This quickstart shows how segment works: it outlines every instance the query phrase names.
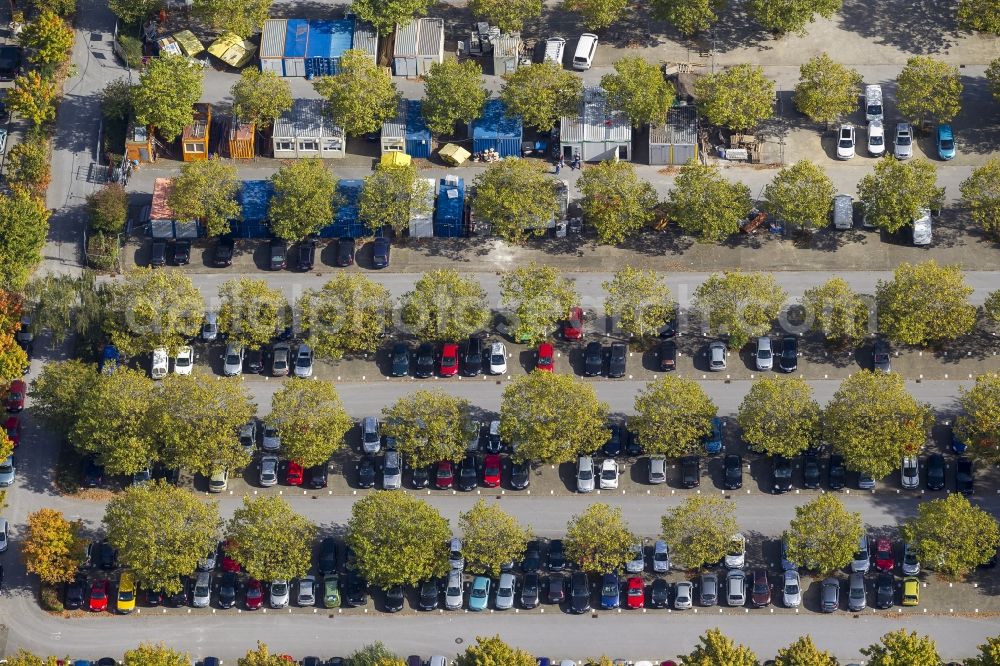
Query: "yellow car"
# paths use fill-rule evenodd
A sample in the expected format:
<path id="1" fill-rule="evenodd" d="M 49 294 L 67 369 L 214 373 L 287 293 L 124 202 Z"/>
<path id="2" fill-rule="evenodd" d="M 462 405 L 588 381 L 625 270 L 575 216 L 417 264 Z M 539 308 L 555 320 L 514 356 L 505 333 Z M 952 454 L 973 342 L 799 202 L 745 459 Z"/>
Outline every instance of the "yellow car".
<path id="1" fill-rule="evenodd" d="M 136 586 L 134 573 L 127 570 L 122 572 L 118 583 L 117 602 L 117 612 L 125 614 L 129 613 L 135 608 L 136 592 Z"/>
<path id="2" fill-rule="evenodd" d="M 920 583 L 917 577 L 904 577 L 902 596 L 902 606 L 917 606 L 919 603 L 919 595 Z"/>

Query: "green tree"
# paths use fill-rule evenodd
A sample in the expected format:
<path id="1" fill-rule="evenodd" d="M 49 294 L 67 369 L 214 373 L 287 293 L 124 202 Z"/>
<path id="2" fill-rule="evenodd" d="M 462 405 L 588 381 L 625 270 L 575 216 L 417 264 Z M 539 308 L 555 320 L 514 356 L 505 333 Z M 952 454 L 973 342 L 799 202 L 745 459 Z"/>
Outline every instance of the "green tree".
<path id="1" fill-rule="evenodd" d="M 405 26 L 413 19 L 425 16 L 429 8 L 433 3 L 429 0 L 353 0 L 350 10 L 363 20 L 373 25 L 379 35 L 384 37 L 390 35 L 395 29 L 397 24 Z"/>
<path id="2" fill-rule="evenodd" d="M 542 8 L 542 0 L 469 0 L 468 5 L 470 12 L 477 18 L 483 18 L 491 24 L 498 26 L 502 32 L 517 32 L 521 31 L 526 21 L 540 17 Z"/>
<path id="3" fill-rule="evenodd" d="M 764 208 L 773 217 L 791 224 L 798 225 L 800 229 L 821 229 L 829 226 L 829 216 L 836 189 L 824 170 L 811 161 L 801 160 L 790 166 L 782 168 L 764 190 Z"/>
<path id="4" fill-rule="evenodd" d="M 50 656 L 44 659 L 26 651 L 22 648 L 7 658 L 9 666 L 60 666 L 69 659 L 59 660 L 54 656 Z"/>
<path id="5" fill-rule="evenodd" d="M 38 71 L 33 70 L 18 76 L 14 79 L 13 87 L 9 89 L 5 101 L 8 108 L 13 112 L 30 121 L 35 128 L 55 120 L 55 103 L 58 91 L 55 81 L 51 78 L 42 76 Z"/>
<path id="6" fill-rule="evenodd" d="M 988 295 L 984 303 L 983 308 L 985 316 L 994 323 L 1000 323 L 1000 290 L 996 290 Z"/>
<path id="7" fill-rule="evenodd" d="M 379 640 L 374 643 L 366 645 L 356 651 L 348 657 L 347 663 L 351 666 L 397 666 L 394 662 L 399 661 L 399 657 L 393 653 L 384 645 Z"/>
<path id="8" fill-rule="evenodd" d="M 581 205 L 585 219 L 595 226 L 600 242 L 607 244 L 620 244 L 654 220 L 658 199 L 656 191 L 650 183 L 638 178 L 634 167 L 630 162 L 618 161 L 605 161 L 586 168 L 576 184 L 582 195 Z"/>
<path id="9" fill-rule="evenodd" d="M 378 232 L 389 226 L 396 234 L 401 234 L 408 229 L 411 217 L 417 214 L 428 215 L 434 211 L 425 204 L 432 193 L 427 179 L 417 178 L 417 167 L 411 163 L 404 166 L 379 164 L 373 174 L 365 177 L 358 203 L 358 215 L 368 228 Z"/>
<path id="10" fill-rule="evenodd" d="M 601 87 L 606 91 L 609 104 L 614 108 L 623 111 L 636 127 L 664 121 L 669 107 L 673 103 L 676 93 L 674 86 L 665 79 L 660 68 L 641 57 L 626 57 L 614 62 L 614 72 L 606 74 L 601 78 Z"/>
<path id="11" fill-rule="evenodd" d="M 518 462 L 538 461 L 549 463 L 559 463 L 571 461 L 584 452 L 592 452 L 607 441 L 610 432 L 606 426 L 609 409 L 607 404 L 599 401 L 592 384 L 578 380 L 571 376 L 536 371 L 511 381 L 505 388 L 501 400 L 501 438 L 514 446 L 512 458 Z M 564 417 L 568 414 L 575 415 L 570 420 Z"/>
<path id="12" fill-rule="evenodd" d="M 392 305 L 389 290 L 359 273 L 338 273 L 320 289 L 308 289 L 304 291 L 298 303 L 303 329 L 317 356 L 338 360 L 346 353 L 375 353 L 382 341 L 383 334 L 391 327 Z"/>
<path id="13" fill-rule="evenodd" d="M 921 502 L 917 507 L 918 514 L 903 525 L 902 532 L 905 541 L 913 544 L 921 561 L 944 575 L 957 578 L 964 577 L 994 556 L 1000 543 L 1000 529 L 995 518 L 987 511 L 970 503 L 966 497 L 959 493 L 952 493 L 941 499 Z"/>
<path id="14" fill-rule="evenodd" d="M 413 335 L 422 340 L 453 340 L 462 338 L 482 329 L 489 323 L 490 315 L 486 292 L 474 277 L 463 277 L 455 269 L 439 269 L 425 272 L 415 283 L 413 289 L 400 297 L 401 321 Z"/>
<path id="15" fill-rule="evenodd" d="M 132 95 L 137 122 L 144 125 L 152 125 L 166 141 L 173 141 L 182 134 L 184 127 L 192 123 L 194 116 L 194 105 L 202 96 L 204 74 L 203 69 L 197 64 L 183 56 L 164 55 L 153 59 L 140 73 L 139 84 Z"/>
<path id="16" fill-rule="evenodd" d="M 986 235 L 1000 241 L 1000 160 L 992 157 L 987 163 L 974 169 L 969 177 L 961 183 L 960 189 L 963 205 L 968 208 L 972 220 L 978 224 Z"/>
<path id="17" fill-rule="evenodd" d="M 42 508 L 28 515 L 26 532 L 23 537 L 21 547 L 26 569 L 29 574 L 37 575 L 43 584 L 52 585 L 69 582 L 75 578 L 86 557 L 86 548 L 87 542 L 82 533 L 83 523 L 78 520 L 72 522 L 66 519 L 62 512 L 49 508 Z"/>
<path id="18" fill-rule="evenodd" d="M 892 281 L 879 281 L 876 288 L 879 320 L 879 329 L 895 342 L 912 345 L 938 345 L 966 334 L 976 325 L 977 309 L 967 300 L 974 289 L 966 284 L 959 265 L 939 265 L 934 259 L 917 264 L 902 263 L 897 266 Z"/>
<path id="19" fill-rule="evenodd" d="M 217 503 L 203 501 L 185 489 L 173 486 L 163 480 L 155 480 L 148 483 L 130 486 L 108 502 L 103 520 L 109 542 L 117 550 L 122 564 L 133 570 L 140 586 L 148 589 L 161 590 L 169 594 L 180 591 L 183 578 L 195 570 L 199 561 L 216 547 L 221 523 Z"/>
<path id="20" fill-rule="evenodd" d="M 534 656 L 518 648 L 514 648 L 502 640 L 498 634 L 492 637 L 476 636 L 476 645 L 470 645 L 463 654 L 459 654 L 455 662 L 457 666 L 534 666 L 537 662 Z"/>
<path id="21" fill-rule="evenodd" d="M 433 134 L 447 136 L 454 134 L 456 124 L 461 121 L 467 124 L 480 117 L 489 94 L 483 83 L 481 65 L 474 60 L 445 59 L 442 63 L 433 63 L 424 78 L 425 96 L 421 108 L 424 119 L 428 128 Z"/>
<path id="22" fill-rule="evenodd" d="M 520 562 L 525 553 L 527 542 L 531 537 L 531 530 L 521 526 L 516 519 L 508 513 L 498 503 L 488 504 L 481 498 L 473 507 L 459 516 L 459 527 L 463 535 L 462 551 L 469 570 L 475 573 L 496 577 L 500 575 L 502 566 L 508 562 Z"/>
<path id="23" fill-rule="evenodd" d="M 742 183 L 729 181 L 723 177 L 719 168 L 714 165 L 705 165 L 693 160 L 681 168 L 668 195 L 667 204 L 670 219 L 674 220 L 686 232 L 697 236 L 700 242 L 710 243 L 722 241 L 739 230 L 739 225 L 752 208 L 749 187 Z"/>
<path id="24" fill-rule="evenodd" d="M 775 658 L 774 666 L 839 666 L 839 661 L 828 652 L 817 648 L 808 634 L 799 638 L 788 646 L 780 649 Z"/>
<path id="25" fill-rule="evenodd" d="M 990 62 L 985 73 L 988 82 L 992 93 L 996 100 L 1000 100 L 1000 57 Z"/>
<path id="26" fill-rule="evenodd" d="M 170 648 L 163 644 L 141 643 L 137 648 L 124 652 L 123 666 L 187 666 L 192 660 L 188 654 Z"/>
<path id="27" fill-rule="evenodd" d="M 611 280 L 602 283 L 602 287 L 608 294 L 604 303 L 605 316 L 617 318 L 619 327 L 630 336 L 642 338 L 659 330 L 673 315 L 676 306 L 669 288 L 653 270 L 632 268 L 628 264 L 614 273 Z"/>
<path id="28" fill-rule="evenodd" d="M 528 234 L 540 236 L 545 234 L 548 225 L 559 211 L 560 206 L 556 188 L 557 181 L 547 175 L 547 167 L 541 162 L 518 159 L 504 159 L 491 164 L 475 178 L 476 195 L 472 202 L 472 212 L 477 218 L 491 222 L 493 232 L 511 244 L 522 243 Z"/>
<path id="29" fill-rule="evenodd" d="M 51 179 L 51 172 L 49 162 L 49 152 L 50 142 L 43 132 L 31 131 L 26 134 L 23 141 L 10 148 L 7 154 L 6 165 L 6 174 L 7 180 L 12 190 L 19 190 L 27 192 L 37 197 L 43 197 Z"/>
<path id="30" fill-rule="evenodd" d="M 220 305 L 218 311 L 218 321 L 220 332 L 227 336 L 227 342 L 257 348 L 266 345 L 273 339 L 276 332 L 281 330 L 290 320 L 289 304 L 281 290 L 269 287 L 266 280 L 243 276 L 226 281 L 219 288 Z"/>
<path id="31" fill-rule="evenodd" d="M 277 236 L 290 241 L 299 240 L 317 233 L 332 222 L 335 207 L 341 204 L 336 192 L 337 179 L 318 157 L 291 161 L 280 168 L 272 177 L 274 195 L 270 203 L 269 216 L 273 233 Z"/>
<path id="32" fill-rule="evenodd" d="M 163 0 L 109 0 L 109 6 L 112 12 L 121 19 L 124 23 L 136 25 L 148 16 L 164 6 Z"/>
<path id="33" fill-rule="evenodd" d="M 863 297 L 852 290 L 847 281 L 840 277 L 833 277 L 823 284 L 806 290 L 802 298 L 802 305 L 812 322 L 811 330 L 823 334 L 828 342 L 845 346 L 859 341 L 875 329 L 869 325 L 871 312 L 868 301 Z"/>
<path id="34" fill-rule="evenodd" d="M 688 37 L 698 33 L 707 31 L 718 19 L 718 14 L 728 5 L 724 0 L 653 0 L 653 9 L 658 18 L 667 22 L 676 27 L 681 34 Z"/>
<path id="35" fill-rule="evenodd" d="M 587 573 L 604 573 L 621 569 L 630 557 L 630 548 L 636 543 L 638 538 L 629 528 L 622 515 L 621 509 L 597 502 L 590 505 L 580 514 L 573 516 L 567 524 L 565 537 L 567 557 L 578 565 L 581 570 Z"/>
<path id="36" fill-rule="evenodd" d="M 233 99 L 233 113 L 239 119 L 253 124 L 259 129 L 271 124 L 286 111 L 292 108 L 293 101 L 289 83 L 271 70 L 262 71 L 253 67 L 247 67 L 242 70 L 240 78 L 232 87 L 230 93 Z"/>
<path id="37" fill-rule="evenodd" d="M 695 569 L 705 564 L 720 562 L 725 555 L 733 536 L 739 529 L 735 516 L 735 504 L 716 495 L 699 495 L 688 497 L 661 518 L 661 537 L 671 545 L 671 561 L 682 569 Z"/>
<path id="38" fill-rule="evenodd" d="M 512 308 L 516 324 L 511 334 L 512 339 L 528 341 L 532 344 L 541 343 L 551 333 L 557 320 L 568 316 L 570 309 L 579 302 L 580 296 L 572 280 L 562 277 L 556 268 L 531 262 L 527 265 L 506 271 L 501 275 L 500 282 L 501 300 L 504 307 Z"/>
<path id="39" fill-rule="evenodd" d="M 133 99 L 135 86 L 123 77 L 110 81 L 101 91 L 100 95 L 101 111 L 103 117 L 109 119 L 127 120 L 134 112 Z"/>
<path id="40" fill-rule="evenodd" d="M 417 390 L 401 397 L 393 405 L 382 410 L 384 416 L 382 428 L 385 435 L 396 439 L 398 450 L 413 468 L 425 467 L 439 460 L 459 461 L 465 453 L 470 427 L 469 411 L 470 403 L 466 400 L 438 390 Z"/>
<path id="41" fill-rule="evenodd" d="M 800 66 L 800 79 L 794 90 L 793 101 L 797 109 L 815 122 L 827 124 L 837 122 L 841 117 L 848 116 L 856 110 L 863 80 L 860 73 L 837 62 L 824 52 L 808 60 Z"/>
<path id="42" fill-rule="evenodd" d="M 82 452 L 93 454 L 109 473 L 129 475 L 146 468 L 156 457 L 155 447 L 149 434 L 148 409 L 155 396 L 153 382 L 144 373 L 128 368 L 120 368 L 112 374 L 100 376 L 80 400 L 75 423 L 68 435 L 69 442 Z"/>
<path id="43" fill-rule="evenodd" d="M 74 33 L 72 27 L 62 18 L 50 9 L 43 9 L 34 21 L 28 23 L 19 36 L 21 45 L 29 51 L 28 61 L 45 72 L 53 72 L 57 67 L 68 59 L 74 40 Z"/>
<path id="44" fill-rule="evenodd" d="M 248 651 L 244 657 L 240 657 L 237 661 L 237 666 L 288 666 L 288 663 L 281 654 L 271 654 L 266 644 L 258 640 L 256 648 Z"/>
<path id="45" fill-rule="evenodd" d="M 48 430 L 63 437 L 71 431 L 79 416 L 82 402 L 99 378 L 94 366 L 75 359 L 44 364 L 39 376 L 31 383 L 29 394 L 32 401 L 32 417 L 40 420 Z"/>
<path id="46" fill-rule="evenodd" d="M 985 643 L 977 647 L 980 651 L 977 656 L 967 659 L 963 662 L 964 666 L 1000 666 L 1000 636 L 987 638 Z"/>
<path id="47" fill-rule="evenodd" d="M 547 131 L 553 128 L 563 116 L 573 116 L 579 112 L 579 107 L 583 94 L 583 85 L 580 77 L 562 68 L 561 64 L 546 61 L 525 66 L 521 66 L 515 71 L 503 75 L 504 82 L 499 96 L 507 106 L 508 114 L 522 117 L 525 126 L 543 131 Z"/>
<path id="48" fill-rule="evenodd" d="M 25 370 L 29 365 L 27 355 L 21 347 L 15 342 L 13 334 L 9 333 L 0 334 L 0 385 L 23 375 Z"/>
<path id="49" fill-rule="evenodd" d="M 667 374 L 649 384 L 636 396 L 634 406 L 636 417 L 629 420 L 629 426 L 639 438 L 646 453 L 675 457 L 695 452 L 700 448 L 702 439 L 711 433 L 711 420 L 716 416 L 717 408 L 699 384 L 693 380 Z"/>
<path id="50" fill-rule="evenodd" d="M 751 387 L 739 408 L 737 420 L 743 431 L 743 439 L 754 449 L 763 449 L 770 455 L 781 455 L 787 457 L 794 457 L 819 440 L 820 430 L 820 406 L 813 397 L 812 386 L 803 378 L 781 378 L 763 375 Z"/>
<path id="51" fill-rule="evenodd" d="M 161 392 L 150 407 L 151 430 L 162 461 L 169 467 L 179 467 L 208 476 L 218 468 L 233 470 L 244 468 L 250 461 L 250 455 L 246 453 L 239 441 L 238 430 L 255 415 L 255 407 L 243 383 L 237 378 L 219 378 L 201 374 L 184 375 L 170 374 L 162 381 Z"/>
<path id="52" fill-rule="evenodd" d="M 696 288 L 694 303 L 695 307 L 714 335 L 728 335 L 729 348 L 734 351 L 744 346 L 750 339 L 767 333 L 787 299 L 787 293 L 779 286 L 771 273 L 727 272 L 715 273 Z"/>
<path id="53" fill-rule="evenodd" d="M 244 39 L 261 30 L 268 15 L 272 0 L 194 0 L 192 11 L 194 16 L 204 21 L 213 28 L 220 33 L 231 32 Z"/>
<path id="54" fill-rule="evenodd" d="M 699 638 L 699 643 L 690 654 L 680 656 L 685 666 L 718 666 L 722 664 L 729 666 L 760 666 L 757 657 L 749 648 L 735 643 L 717 628 L 712 628 Z"/>
<path id="55" fill-rule="evenodd" d="M 222 161 L 217 156 L 206 160 L 189 162 L 182 165 L 180 175 L 173 179 L 171 189 L 168 195 L 168 203 L 177 218 L 188 220 L 193 219 L 200 220 L 204 225 L 208 236 L 224 235 L 231 231 L 230 221 L 240 217 L 241 207 L 236 198 L 240 183 L 236 166 Z"/>
<path id="56" fill-rule="evenodd" d="M 869 473 L 875 478 L 882 478 L 897 468 L 902 455 L 916 455 L 924 445 L 933 420 L 929 406 L 917 402 L 906 390 L 902 377 L 894 373 L 888 374 L 862 370 L 851 375 L 843 381 L 824 411 L 823 422 L 826 440 L 832 445 L 835 452 L 843 455 L 848 469 Z"/>
<path id="57" fill-rule="evenodd" d="M 85 270 L 79 275 L 57 274 L 49 273 L 35 277 L 26 287 L 25 291 L 31 314 L 31 324 L 29 328 L 37 337 L 44 331 L 50 331 L 49 342 L 53 348 L 60 346 L 72 332 L 85 340 L 94 339 L 100 326 L 104 307 L 103 295 L 95 287 L 95 273 Z"/>
<path id="58" fill-rule="evenodd" d="M 749 14 L 766 29 L 779 35 L 792 34 L 805 35 L 807 26 L 815 20 L 815 13 L 828 19 L 841 9 L 843 0 L 762 0 L 750 0 L 748 7 Z"/>
<path id="59" fill-rule="evenodd" d="M 284 498 L 271 495 L 255 497 L 244 496 L 243 505 L 235 510 L 226 527 L 227 550 L 232 557 L 241 564 L 248 575 L 259 580 L 288 580 L 305 575 L 312 566 L 312 549 L 317 530 L 316 525 L 293 510 Z"/>
<path id="60" fill-rule="evenodd" d="M 284 455 L 290 460 L 298 462 L 306 468 L 327 462 L 333 453 L 342 446 L 344 436 L 353 425 L 353 421 L 345 410 L 333 383 L 325 380 L 312 380 L 293 378 L 285 383 L 273 396 L 271 413 L 265 418 L 265 423 L 278 429 L 281 435 L 281 445 Z"/>
<path id="61" fill-rule="evenodd" d="M 572 11 L 580 14 L 585 27 L 592 30 L 599 30 L 607 27 L 622 17 L 629 4 L 627 0 L 563 0 L 561 7 L 564 11 Z"/>
<path id="62" fill-rule="evenodd" d="M 383 491 L 370 494 L 353 504 L 347 527 L 347 542 L 356 555 L 357 567 L 364 579 L 375 588 L 386 588 L 396 585 L 416 586 L 425 581 L 443 576 L 448 570 L 448 540 L 452 536 L 447 520 L 427 502 L 404 493 Z"/>
<path id="63" fill-rule="evenodd" d="M 356 136 L 378 131 L 384 122 L 395 118 L 400 95 L 389 73 L 381 68 L 362 51 L 349 49 L 342 55 L 339 73 L 333 76 L 324 76 L 314 79 L 313 84 L 315 91 L 328 100 L 330 114 L 343 129 L 347 135 Z"/>
<path id="64" fill-rule="evenodd" d="M 943 61 L 927 56 L 911 56 L 897 78 L 897 108 L 900 115 L 916 124 L 932 121 L 940 123 L 951 121 L 961 111 L 961 95 L 963 88 L 958 68 Z"/>
<path id="65" fill-rule="evenodd" d="M 941 662 L 934 641 L 928 636 L 919 636 L 915 631 L 907 633 L 905 629 L 900 629 L 884 635 L 879 643 L 860 649 L 861 653 L 870 659 L 866 662 L 869 666 L 938 666 Z"/>
<path id="66" fill-rule="evenodd" d="M 205 306 L 203 297 L 187 275 L 180 272 L 166 271 L 143 267 L 136 267 L 124 274 L 124 279 L 107 284 L 109 298 L 103 328 L 110 336 L 113 343 L 126 355 L 135 355 L 151 351 L 158 347 L 166 347 L 171 353 L 197 335 L 202 324 Z"/>
<path id="67" fill-rule="evenodd" d="M 21 288 L 27 283 L 31 272 L 42 259 L 41 252 L 48 234 L 50 212 L 45 206 L 44 201 L 22 190 L 15 191 L 9 195 L 0 195 L 0 284 L 13 288 Z"/>
<path id="68" fill-rule="evenodd" d="M 959 0 L 956 17 L 959 27 L 965 30 L 982 32 L 994 34 L 1000 34 L 1000 8 L 994 3 L 989 0 Z"/>
<path id="69" fill-rule="evenodd" d="M 820 494 L 809 502 L 795 508 L 796 514 L 785 534 L 788 546 L 787 559 L 807 569 L 816 571 L 822 574 L 842 568 L 852 559 L 864 530 L 861 513 L 847 511 L 836 494 Z"/>
<path id="70" fill-rule="evenodd" d="M 982 374 L 977 377 L 975 384 L 971 389 L 960 388 L 960 398 L 961 414 L 955 419 L 954 429 L 957 436 L 968 445 L 971 453 L 978 459 L 992 463 L 1000 460 L 1000 374 Z"/>
<path id="71" fill-rule="evenodd" d="M 695 89 L 700 109 L 710 123 L 726 127 L 736 131 L 746 131 L 751 130 L 772 116 L 775 102 L 775 83 L 764 75 L 762 67 L 750 64 L 738 64 L 720 72 L 707 75 L 696 80 Z"/>
<path id="72" fill-rule="evenodd" d="M 123 230 L 128 211 L 128 200 L 124 187 L 119 183 L 108 183 L 103 187 L 96 190 L 87 196 L 87 204 L 90 227 L 95 230 L 110 234 L 118 234 Z"/>

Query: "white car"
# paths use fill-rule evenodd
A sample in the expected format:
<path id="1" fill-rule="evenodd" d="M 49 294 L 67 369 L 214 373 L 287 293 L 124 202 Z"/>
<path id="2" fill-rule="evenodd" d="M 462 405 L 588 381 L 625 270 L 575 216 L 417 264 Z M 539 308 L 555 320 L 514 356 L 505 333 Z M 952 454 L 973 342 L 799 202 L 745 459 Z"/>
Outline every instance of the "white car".
<path id="1" fill-rule="evenodd" d="M 280 449 L 281 441 L 278 429 L 275 425 L 265 424 L 263 428 L 262 437 L 262 449 L 266 451 L 277 451 Z"/>
<path id="2" fill-rule="evenodd" d="M 461 572 L 464 570 L 464 556 L 462 552 L 462 540 L 457 537 L 453 537 L 449 543 L 449 562 L 450 570 Z"/>
<path id="3" fill-rule="evenodd" d="M 458 610 L 462 608 L 463 602 L 462 571 L 456 569 L 452 569 L 448 576 L 445 593 L 445 607 L 449 610 Z"/>
<path id="4" fill-rule="evenodd" d="M 298 586 L 297 604 L 301 607 L 310 607 L 315 605 L 315 599 L 316 581 L 313 576 L 307 575 L 300 579 Z"/>
<path id="5" fill-rule="evenodd" d="M 276 456 L 262 456 L 260 464 L 260 473 L 259 482 L 262 487 L 270 487 L 277 484 L 277 472 L 279 460 Z"/>
<path id="6" fill-rule="evenodd" d="M 594 490 L 594 467 L 592 458 L 589 456 L 581 456 L 578 460 L 576 476 L 577 484 L 577 491 L 581 493 L 588 493 Z"/>
<path id="7" fill-rule="evenodd" d="M 674 600 L 674 609 L 679 610 L 691 609 L 693 605 L 693 584 L 689 581 L 679 581 L 674 586 L 675 595 Z"/>
<path id="8" fill-rule="evenodd" d="M 294 376 L 304 378 L 311 377 L 313 372 L 313 352 L 309 346 L 305 344 L 301 344 L 297 350 L 294 363 Z"/>
<path id="9" fill-rule="evenodd" d="M 289 602 L 289 583 L 284 580 L 276 580 L 271 582 L 269 590 L 270 604 L 271 608 L 283 608 L 288 606 Z"/>
<path id="10" fill-rule="evenodd" d="M 0 465 L 0 487 L 9 487 L 14 483 L 16 476 L 16 467 L 13 454 L 4 460 Z"/>
<path id="11" fill-rule="evenodd" d="M 921 569 L 920 562 L 913 544 L 909 543 L 904 543 L 904 553 L 902 563 L 902 571 L 905 576 L 915 576 L 919 574 Z"/>
<path id="12" fill-rule="evenodd" d="M 914 489 L 919 487 L 919 464 L 917 456 L 908 455 L 902 457 L 901 468 L 901 483 L 903 488 L 908 489 Z"/>
<path id="13" fill-rule="evenodd" d="M 589 70 L 592 66 L 599 39 L 597 35 L 590 33 L 584 33 L 579 38 L 572 62 L 573 69 L 580 71 Z"/>
<path id="14" fill-rule="evenodd" d="M 745 566 L 746 538 L 740 533 L 736 533 L 732 537 L 724 558 L 724 563 L 727 568 L 732 569 L 741 569 Z"/>
<path id="15" fill-rule="evenodd" d="M 151 377 L 155 380 L 162 380 L 168 373 L 168 353 L 166 348 L 158 347 L 153 350 L 151 364 Z"/>
<path id="16" fill-rule="evenodd" d="M 8 522 L 5 518 L 0 518 L 0 553 L 7 551 L 8 547 Z"/>
<path id="17" fill-rule="evenodd" d="M 642 573 L 645 567 L 644 548 L 642 543 L 635 543 L 630 548 L 630 559 L 626 562 L 625 569 L 627 573 L 637 574 Z"/>
<path id="18" fill-rule="evenodd" d="M 228 377 L 242 374 L 242 370 L 244 354 L 244 348 L 242 345 L 230 343 L 226 347 L 224 355 L 223 374 Z"/>
<path id="19" fill-rule="evenodd" d="M 885 140 L 883 123 L 879 120 L 869 121 L 867 134 L 868 138 L 868 151 L 870 155 L 876 157 L 884 155 L 885 151 Z"/>
<path id="20" fill-rule="evenodd" d="M 800 578 L 798 572 L 793 569 L 784 571 L 783 594 L 783 605 L 788 608 L 795 608 L 801 606 L 801 595 Z"/>
<path id="21" fill-rule="evenodd" d="M 837 154 L 838 159 L 846 160 L 855 157 L 855 152 L 856 140 L 855 129 L 852 124 L 845 124 L 840 126 L 838 133 Z"/>
<path id="22" fill-rule="evenodd" d="M 894 155 L 896 159 L 903 160 L 912 157 L 913 153 L 913 149 L 912 144 L 913 140 L 911 127 L 909 123 L 897 123 L 894 144 Z"/>
<path id="23" fill-rule="evenodd" d="M 183 346 L 178 349 L 174 359 L 174 373 L 180 375 L 189 375 L 192 373 L 194 360 L 194 352 L 192 346 Z"/>
<path id="24" fill-rule="evenodd" d="M 494 342 L 491 346 L 489 360 L 489 370 L 490 374 L 497 375 L 505 374 L 507 371 L 507 351 L 503 342 Z"/>
<path id="25" fill-rule="evenodd" d="M 211 475 L 208 488 L 210 493 L 218 493 L 223 492 L 228 489 L 228 469 L 224 467 L 215 469 Z"/>
<path id="26" fill-rule="evenodd" d="M 669 548 L 665 541 L 661 540 L 657 540 L 654 545 L 653 558 L 653 571 L 656 573 L 664 573 L 669 572 L 671 566 Z"/>
<path id="27" fill-rule="evenodd" d="M 755 357 L 756 369 L 759 371 L 770 371 L 773 367 L 773 354 L 771 340 L 768 336 L 763 336 L 758 338 L 756 348 Z"/>
<path id="28" fill-rule="evenodd" d="M 617 489 L 619 485 L 619 470 L 616 461 L 612 459 L 606 459 L 601 462 L 600 481 L 600 489 Z"/>
<path id="29" fill-rule="evenodd" d="M 495 600 L 495 610 L 507 610 L 513 607 L 515 595 L 516 579 L 512 573 L 504 573 L 500 575 Z"/>

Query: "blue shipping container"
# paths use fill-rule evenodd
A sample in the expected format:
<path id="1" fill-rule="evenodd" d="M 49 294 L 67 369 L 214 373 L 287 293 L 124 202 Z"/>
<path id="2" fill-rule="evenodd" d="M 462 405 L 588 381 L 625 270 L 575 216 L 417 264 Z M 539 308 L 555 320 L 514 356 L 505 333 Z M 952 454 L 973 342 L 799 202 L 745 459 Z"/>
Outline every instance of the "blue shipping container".
<path id="1" fill-rule="evenodd" d="M 429 158 L 431 153 L 431 133 L 427 127 L 422 112 L 422 102 L 418 100 L 408 100 L 406 104 L 406 118 L 405 135 L 406 153 L 412 157 L 419 158 Z"/>
<path id="2" fill-rule="evenodd" d="M 500 99 L 490 99 L 486 103 L 482 117 L 474 121 L 472 126 L 473 142 L 473 151 L 477 153 L 490 149 L 497 151 L 500 157 L 520 156 L 523 136 L 523 124 L 520 117 L 511 117 L 506 114 L 506 106 Z"/>
<path id="3" fill-rule="evenodd" d="M 367 227 L 359 220 L 358 211 L 358 202 L 363 186 L 363 179 L 343 179 L 338 182 L 337 191 L 343 202 L 335 213 L 333 223 L 321 229 L 319 236 L 325 238 L 346 237 L 357 238 L 372 235 Z"/>
<path id="4" fill-rule="evenodd" d="M 242 220 L 246 222 L 265 222 L 268 218 L 270 201 L 274 194 L 273 182 L 269 180 L 249 180 L 242 183 L 238 200 L 240 204 L 242 213 Z"/>
<path id="5" fill-rule="evenodd" d="M 309 22 L 304 19 L 290 19 L 287 23 L 284 58 L 303 58 L 306 54 L 309 37 Z"/>
<path id="6" fill-rule="evenodd" d="M 305 75 L 308 80 L 316 76 L 335 75 L 339 73 L 341 57 L 345 51 L 350 49 L 353 41 L 354 25 L 354 19 L 341 19 L 337 20 L 309 20 L 309 37 L 305 55 Z"/>
<path id="7" fill-rule="evenodd" d="M 456 183 L 449 183 L 444 179 L 439 179 L 438 194 L 434 220 L 434 235 L 440 237 L 459 237 L 464 235 L 465 188 L 463 179 L 458 178 Z"/>

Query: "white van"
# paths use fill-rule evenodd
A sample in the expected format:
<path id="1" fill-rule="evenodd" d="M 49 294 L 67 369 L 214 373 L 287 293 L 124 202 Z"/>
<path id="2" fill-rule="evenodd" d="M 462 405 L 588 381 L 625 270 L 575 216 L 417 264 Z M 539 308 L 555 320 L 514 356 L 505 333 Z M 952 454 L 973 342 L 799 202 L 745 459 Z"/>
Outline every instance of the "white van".
<path id="1" fill-rule="evenodd" d="M 883 103 L 882 90 L 880 85 L 867 85 L 865 88 L 864 100 L 866 119 L 869 122 L 876 120 L 882 121 L 884 112 Z"/>
<path id="2" fill-rule="evenodd" d="M 550 61 L 562 67 L 566 40 L 561 37 L 549 37 L 546 41 L 543 61 Z"/>
<path id="3" fill-rule="evenodd" d="M 836 230 L 848 230 L 853 228 L 853 197 L 845 194 L 839 194 L 834 196 L 833 201 L 833 225 Z"/>
<path id="4" fill-rule="evenodd" d="M 927 246 L 931 244 L 932 240 L 932 229 L 931 212 L 927 209 L 919 209 L 918 216 L 912 223 L 913 230 L 912 235 L 912 241 L 915 246 Z"/>
<path id="5" fill-rule="evenodd" d="M 573 59 L 573 69 L 583 71 L 591 68 L 596 51 L 598 40 L 597 35 L 590 33 L 585 33 L 580 36 L 576 50 Z"/>

